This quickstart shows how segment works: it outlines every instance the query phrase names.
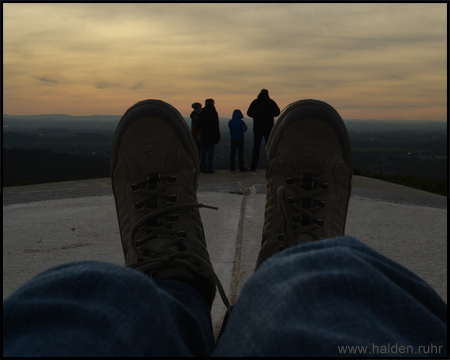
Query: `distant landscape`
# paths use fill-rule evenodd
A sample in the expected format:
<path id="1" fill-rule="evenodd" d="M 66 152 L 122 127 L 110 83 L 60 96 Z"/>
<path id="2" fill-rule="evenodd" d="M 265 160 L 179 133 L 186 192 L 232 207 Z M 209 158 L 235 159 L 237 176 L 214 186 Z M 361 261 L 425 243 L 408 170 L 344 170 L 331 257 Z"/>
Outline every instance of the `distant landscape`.
<path id="1" fill-rule="evenodd" d="M 3 186 L 12 186 L 105 177 L 109 177 L 109 158 L 115 130 L 121 116 L 85 116 L 51 115 L 19 116 L 3 115 Z M 432 121 L 389 121 L 367 120 L 346 120 L 353 153 L 353 169 L 355 175 L 368 176 L 400 184 L 443 195 L 448 195 L 447 123 Z M 222 141 L 215 147 L 214 169 L 229 169 L 230 138 L 228 128 L 228 119 L 220 119 Z M 253 137 L 251 119 L 244 119 L 249 127 L 245 142 L 245 160 L 247 167 L 251 160 Z M 261 155 L 258 167 L 265 168 L 265 143 L 261 147 Z M 189 126 L 191 119 L 185 118 Z"/>

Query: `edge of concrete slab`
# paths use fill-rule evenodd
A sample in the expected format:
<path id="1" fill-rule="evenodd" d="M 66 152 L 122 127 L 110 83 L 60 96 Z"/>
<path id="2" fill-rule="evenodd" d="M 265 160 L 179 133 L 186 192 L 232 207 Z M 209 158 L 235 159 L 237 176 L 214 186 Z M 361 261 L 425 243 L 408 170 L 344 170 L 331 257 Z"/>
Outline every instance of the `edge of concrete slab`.
<path id="1" fill-rule="evenodd" d="M 19 186 L 3 188 L 3 206 L 15 204 L 57 199 L 112 195 L 111 178 L 104 178 L 51 183 Z M 391 202 L 447 209 L 448 199 L 447 197 L 380 180 L 359 176 L 353 176 L 352 185 L 352 195 Z M 201 174 L 198 188 L 199 192 L 209 191 L 239 194 L 253 193 L 264 194 L 266 190 L 265 170 L 259 170 L 251 174 L 237 174 L 223 170 L 218 170 L 215 174 L 206 176 Z"/>

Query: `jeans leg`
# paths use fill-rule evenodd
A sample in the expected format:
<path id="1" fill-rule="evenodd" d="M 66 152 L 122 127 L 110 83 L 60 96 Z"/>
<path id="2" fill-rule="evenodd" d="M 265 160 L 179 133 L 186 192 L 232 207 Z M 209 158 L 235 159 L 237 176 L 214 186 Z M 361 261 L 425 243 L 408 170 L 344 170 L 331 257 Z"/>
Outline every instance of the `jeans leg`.
<path id="1" fill-rule="evenodd" d="M 260 153 L 260 148 L 263 136 L 263 133 L 261 132 L 254 132 L 254 144 L 252 156 L 252 160 L 250 168 L 252 169 L 256 169 L 258 164 Z"/>
<path id="2" fill-rule="evenodd" d="M 200 163 L 200 171 L 203 171 L 203 167 L 201 166 L 203 166 L 201 161 L 202 145 L 198 143 L 197 144 L 198 151 Z"/>
<path id="3" fill-rule="evenodd" d="M 201 157 L 200 155 L 201 161 L 201 169 L 204 173 L 205 172 L 207 171 L 206 158 L 206 154 L 208 150 L 208 145 L 201 145 Z"/>
<path id="4" fill-rule="evenodd" d="M 207 171 L 212 171 L 213 169 L 213 164 L 214 150 L 215 146 L 213 143 L 212 145 L 208 145 L 208 149 L 207 164 Z"/>
<path id="5" fill-rule="evenodd" d="M 244 155 L 243 156 L 244 148 L 244 140 L 239 140 L 238 145 L 238 151 L 239 167 L 240 169 L 244 169 L 245 168 Z"/>
<path id="6" fill-rule="evenodd" d="M 236 151 L 238 144 L 235 139 L 231 139 L 230 159 L 230 170 L 235 170 L 235 161 Z"/>
<path id="7" fill-rule="evenodd" d="M 137 271 L 121 266 L 105 263 L 88 261 L 68 264 L 52 268 L 40 274 L 18 290 L 3 302 L 3 356 L 10 356 L 206 356 L 211 353 L 214 343 L 209 307 L 201 296 L 187 284 L 172 280 L 163 280 L 153 281 Z"/>
<path id="8" fill-rule="evenodd" d="M 349 237 L 340 237 L 300 245 L 280 252 L 262 264 L 245 285 L 214 351 L 215 356 L 390 356 L 445 356 L 447 352 L 447 306 L 431 287 L 413 273 L 354 239 Z M 359 350 L 350 351 L 351 346 L 360 346 Z"/>
<path id="9" fill-rule="evenodd" d="M 268 140 L 270 136 L 271 130 L 272 129 L 269 129 L 265 131 L 264 134 L 265 145 L 267 146 Z"/>

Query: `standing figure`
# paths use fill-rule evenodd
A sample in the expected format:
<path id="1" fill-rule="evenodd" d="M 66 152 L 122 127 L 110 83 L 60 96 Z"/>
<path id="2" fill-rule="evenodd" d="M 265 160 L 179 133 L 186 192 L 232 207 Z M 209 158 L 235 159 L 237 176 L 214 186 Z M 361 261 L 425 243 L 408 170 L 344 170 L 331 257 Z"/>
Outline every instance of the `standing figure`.
<path id="1" fill-rule="evenodd" d="M 230 171 L 235 171 L 235 160 L 236 150 L 238 150 L 238 154 L 239 168 L 240 171 L 248 171 L 244 164 L 244 154 L 243 156 L 244 148 L 244 132 L 246 132 L 248 128 L 244 121 L 242 120 L 243 116 L 242 112 L 237 108 L 233 113 L 232 118 L 228 124 L 230 131 L 231 142 L 230 161 Z"/>
<path id="2" fill-rule="evenodd" d="M 257 166 L 260 154 L 260 149 L 262 138 L 264 137 L 266 145 L 268 141 L 270 133 L 274 124 L 274 118 L 280 114 L 280 110 L 276 102 L 269 97 L 268 89 L 262 89 L 257 98 L 251 104 L 246 114 L 253 119 L 254 143 L 251 165 L 249 171 L 256 171 Z"/>
<path id="3" fill-rule="evenodd" d="M 207 173 L 214 173 L 213 166 L 214 147 L 221 139 L 220 137 L 219 120 L 218 114 L 215 108 L 215 103 L 213 99 L 205 99 L 205 106 L 199 116 L 199 126 L 200 130 L 199 141 L 201 145 L 201 162 L 202 172 Z"/>
<path id="4" fill-rule="evenodd" d="M 200 135 L 199 124 L 199 116 L 201 112 L 202 108 L 202 107 L 201 103 L 197 102 L 196 102 L 191 105 L 191 106 L 194 110 L 192 111 L 190 115 L 191 119 L 191 132 L 193 136 L 198 149 L 199 155 L 200 157 L 201 151 L 201 145 L 198 141 L 199 133 Z"/>

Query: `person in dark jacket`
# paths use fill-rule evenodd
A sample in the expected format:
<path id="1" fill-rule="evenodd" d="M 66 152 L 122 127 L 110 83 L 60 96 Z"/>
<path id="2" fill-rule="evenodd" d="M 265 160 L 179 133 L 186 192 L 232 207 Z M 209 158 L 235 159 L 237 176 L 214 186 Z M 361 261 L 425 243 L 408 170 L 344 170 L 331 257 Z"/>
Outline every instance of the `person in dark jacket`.
<path id="1" fill-rule="evenodd" d="M 242 112 L 237 108 L 233 113 L 232 118 L 228 124 L 230 131 L 231 142 L 230 161 L 230 171 L 235 171 L 235 160 L 236 150 L 238 150 L 238 157 L 239 167 L 240 171 L 247 171 L 244 165 L 244 158 L 243 154 L 244 150 L 244 132 L 246 132 L 248 128 L 244 121 L 242 120 L 243 116 Z"/>
<path id="2" fill-rule="evenodd" d="M 202 107 L 201 103 L 197 102 L 196 102 L 191 105 L 191 106 L 194 110 L 192 111 L 190 115 L 191 119 L 191 132 L 198 147 L 199 155 L 201 154 L 201 146 L 198 142 L 198 138 L 200 133 L 199 128 L 199 116 L 201 112 L 202 108 Z"/>
<path id="3" fill-rule="evenodd" d="M 280 114 L 280 110 L 276 102 L 269 97 L 268 89 L 262 89 L 257 98 L 251 104 L 246 114 L 253 119 L 254 143 L 251 165 L 249 171 L 256 171 L 257 166 L 260 154 L 260 149 L 262 138 L 264 137 L 266 145 L 268 141 L 270 133 L 274 124 L 274 117 L 276 117 Z"/>
<path id="4" fill-rule="evenodd" d="M 214 173 L 213 166 L 214 147 L 220 140 L 219 117 L 214 105 L 215 103 L 213 99 L 206 99 L 205 106 L 201 112 L 199 118 L 199 126 L 200 130 L 199 141 L 202 147 L 201 152 L 201 161 L 202 171 L 205 173 Z"/>

